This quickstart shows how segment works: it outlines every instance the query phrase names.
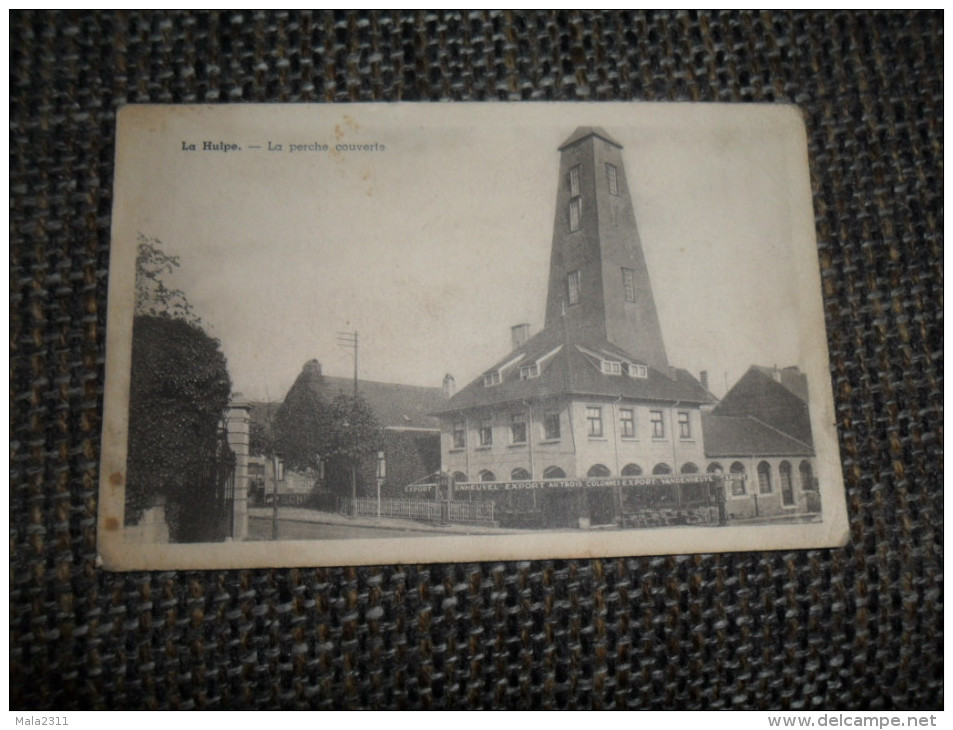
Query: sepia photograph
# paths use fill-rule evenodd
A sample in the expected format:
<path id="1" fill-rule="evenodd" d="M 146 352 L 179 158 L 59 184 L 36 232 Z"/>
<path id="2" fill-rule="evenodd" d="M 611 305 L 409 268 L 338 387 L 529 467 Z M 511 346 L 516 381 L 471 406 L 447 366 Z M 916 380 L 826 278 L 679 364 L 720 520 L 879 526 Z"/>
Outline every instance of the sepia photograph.
<path id="1" fill-rule="evenodd" d="M 107 367 L 98 539 L 103 565 L 112 570 L 380 564 L 794 549 L 841 546 L 847 539 L 846 507 L 836 434 L 804 123 L 795 106 L 693 104 L 692 103 L 127 106 L 119 113 L 108 306 Z"/>

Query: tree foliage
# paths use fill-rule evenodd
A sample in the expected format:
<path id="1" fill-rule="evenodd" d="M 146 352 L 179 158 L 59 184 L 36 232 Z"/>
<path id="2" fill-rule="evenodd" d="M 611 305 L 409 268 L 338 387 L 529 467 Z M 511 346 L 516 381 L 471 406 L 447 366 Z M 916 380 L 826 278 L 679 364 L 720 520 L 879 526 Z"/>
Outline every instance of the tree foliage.
<path id="1" fill-rule="evenodd" d="M 382 431 L 370 407 L 363 398 L 340 394 L 329 399 L 324 394 L 324 381 L 320 375 L 306 372 L 296 381 L 276 415 L 275 430 L 277 451 L 288 467 L 297 470 L 317 469 L 320 462 L 324 464 L 326 477 L 330 486 L 344 492 L 350 489 L 348 474 L 351 467 L 357 465 L 369 454 L 377 451 L 383 444 Z"/>
<path id="2" fill-rule="evenodd" d="M 165 255 L 158 240 L 139 235 L 136 269 L 136 299 L 133 326 L 127 461 L 126 523 L 137 522 L 143 509 L 164 503 L 173 542 L 222 540 L 228 519 L 225 490 L 235 461 L 221 426 L 232 388 L 224 356 L 217 341 L 204 332 L 183 291 L 166 286 L 165 278 L 179 266 L 178 258 Z"/>
<path id="3" fill-rule="evenodd" d="M 232 457 L 221 442 L 220 425 L 232 390 L 224 356 L 217 342 L 197 326 L 180 319 L 151 316 L 134 317 L 129 416 L 127 499 L 133 521 L 143 507 L 164 501 L 170 521 L 175 512 L 203 512 L 211 520 L 217 506 L 206 502 L 215 498 L 215 471 L 226 465 L 221 462 Z M 184 541 L 191 536 L 176 533 L 176 524 L 170 524 L 173 540 Z"/>
<path id="4" fill-rule="evenodd" d="M 178 256 L 169 256 L 161 250 L 162 242 L 155 238 L 149 238 L 140 233 L 138 237 L 135 285 L 136 298 L 135 303 L 135 316 L 143 315 L 181 319 L 196 324 L 200 324 L 200 320 L 196 315 L 184 292 L 179 289 L 171 288 L 166 284 L 166 277 L 171 276 L 180 265 Z"/>

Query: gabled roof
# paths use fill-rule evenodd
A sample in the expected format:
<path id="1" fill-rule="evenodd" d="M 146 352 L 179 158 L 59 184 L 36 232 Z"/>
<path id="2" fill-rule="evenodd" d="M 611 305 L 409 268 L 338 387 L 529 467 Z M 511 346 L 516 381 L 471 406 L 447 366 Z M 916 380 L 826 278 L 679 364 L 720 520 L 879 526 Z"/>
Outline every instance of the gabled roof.
<path id="1" fill-rule="evenodd" d="M 768 456 L 813 456 L 814 452 L 812 446 L 774 428 L 752 416 L 724 416 L 702 412 L 703 441 L 706 457 L 713 458 Z"/>
<path id="2" fill-rule="evenodd" d="M 447 398 L 442 388 L 427 387 L 362 380 L 358 379 L 358 393 L 366 400 L 379 424 L 384 428 L 416 430 L 420 429 L 439 430 L 439 420 L 432 414 L 446 408 Z M 322 375 L 320 363 L 313 359 L 305 364 L 291 390 L 306 385 L 327 403 L 339 394 L 352 395 L 354 386 L 354 379 Z"/>
<path id="3" fill-rule="evenodd" d="M 629 363 L 644 364 L 639 358 L 598 337 L 564 333 L 561 328 L 552 327 L 543 330 L 484 372 L 489 373 L 519 357 L 518 366 L 528 365 L 560 348 L 544 362 L 537 377 L 521 379 L 519 366 L 502 371 L 499 384 L 486 386 L 482 375 L 459 391 L 442 410 L 446 412 L 483 407 L 508 402 L 559 395 L 623 397 L 636 400 L 707 404 L 712 398 L 696 379 L 685 370 L 673 369 L 673 373 L 662 373 L 647 367 L 648 378 L 641 378 L 603 373 L 598 362 L 588 352 Z"/>
<path id="4" fill-rule="evenodd" d="M 590 136 L 596 136 L 611 144 L 621 149 L 622 145 L 607 133 L 603 128 L 595 126 L 580 126 L 558 147 L 560 151 Z"/>
<path id="5" fill-rule="evenodd" d="M 428 387 L 371 381 L 358 379 L 358 388 L 360 395 L 367 401 L 379 423 L 385 428 L 400 429 L 428 429 L 439 430 L 439 420 L 431 414 L 446 407 L 448 400 L 442 388 Z M 348 395 L 353 394 L 353 379 L 324 375 L 325 391 L 332 397 L 342 392 Z"/>
<path id="6" fill-rule="evenodd" d="M 806 378 L 796 366 L 782 369 L 751 366 L 714 408 L 712 413 L 717 416 L 750 416 L 802 443 L 812 445 L 813 441 L 807 397 L 808 387 Z"/>

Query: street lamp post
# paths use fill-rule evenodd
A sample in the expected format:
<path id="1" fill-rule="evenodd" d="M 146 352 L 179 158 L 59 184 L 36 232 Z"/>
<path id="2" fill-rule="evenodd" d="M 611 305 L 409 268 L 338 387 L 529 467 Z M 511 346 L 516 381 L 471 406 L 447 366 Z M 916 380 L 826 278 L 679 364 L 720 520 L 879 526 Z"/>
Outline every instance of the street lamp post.
<path id="1" fill-rule="evenodd" d="M 377 518 L 379 523 L 381 519 L 381 490 L 383 482 L 386 476 L 386 465 L 385 454 L 382 450 L 377 452 Z"/>

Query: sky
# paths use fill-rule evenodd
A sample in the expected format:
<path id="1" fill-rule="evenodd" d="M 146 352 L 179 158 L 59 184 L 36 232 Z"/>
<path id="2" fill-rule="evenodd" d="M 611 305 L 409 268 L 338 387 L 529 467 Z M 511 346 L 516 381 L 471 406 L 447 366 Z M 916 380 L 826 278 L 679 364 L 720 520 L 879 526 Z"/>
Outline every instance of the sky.
<path id="1" fill-rule="evenodd" d="M 221 340 L 235 390 L 252 399 L 281 400 L 308 359 L 320 359 L 326 375 L 352 376 L 352 352 L 337 345 L 337 332 L 358 331 L 360 378 L 437 387 L 449 372 L 462 387 L 509 351 L 511 325 L 527 321 L 535 334 L 543 324 L 561 142 L 580 125 L 602 126 L 623 145 L 623 160 L 670 363 L 695 373 L 709 371 L 713 391 L 719 396 L 752 365 L 798 365 L 813 378 L 827 378 L 826 345 L 803 126 L 794 109 L 783 106 L 671 104 L 443 104 L 422 105 L 233 105 L 210 107 L 131 107 L 123 112 L 117 168 L 113 271 L 118 292 L 131 281 L 130 260 L 114 251 L 135 245 L 137 233 L 161 240 L 164 252 L 180 257 L 180 267 L 169 283 L 185 291 L 210 334 Z M 237 144 L 241 150 L 202 150 L 204 142 Z M 291 145 L 328 144 L 328 151 L 291 150 Z M 377 146 L 373 149 L 334 151 L 338 144 Z"/>

